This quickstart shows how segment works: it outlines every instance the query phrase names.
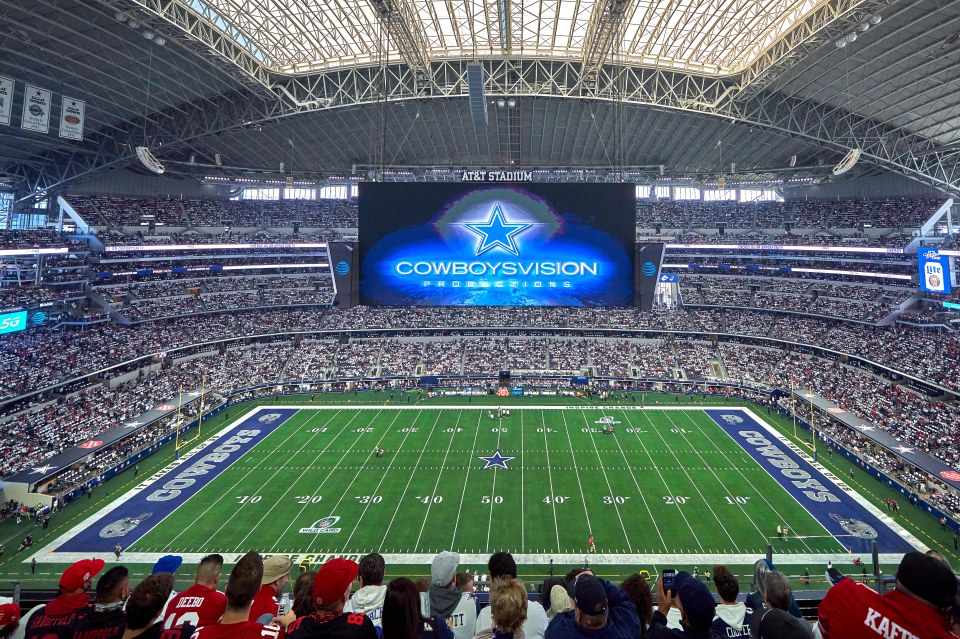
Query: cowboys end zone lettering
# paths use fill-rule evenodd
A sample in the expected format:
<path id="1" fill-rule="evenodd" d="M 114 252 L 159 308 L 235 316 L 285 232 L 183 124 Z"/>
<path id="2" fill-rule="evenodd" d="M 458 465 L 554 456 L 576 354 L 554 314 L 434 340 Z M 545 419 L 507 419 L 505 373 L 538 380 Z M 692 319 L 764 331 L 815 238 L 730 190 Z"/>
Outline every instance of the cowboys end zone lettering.
<path id="1" fill-rule="evenodd" d="M 619 185 L 563 185 L 539 184 L 480 186 L 453 184 L 363 184 L 360 193 L 361 303 L 369 305 L 485 305 L 626 306 L 633 305 L 633 217 L 632 191 Z M 591 186 L 589 190 L 569 188 Z"/>
<path id="2" fill-rule="evenodd" d="M 112 551 L 118 541 L 125 549 L 144 535 L 154 526 L 195 495 L 223 470 L 239 459 L 294 414 L 297 409 L 261 409 L 228 430 L 221 431 L 215 439 L 204 444 L 203 448 L 147 486 L 135 489 L 133 495 L 89 524 L 85 529 L 56 548 L 58 552 Z M 147 519 L 151 525 L 143 524 Z"/>
<path id="3" fill-rule="evenodd" d="M 745 411 L 726 409 L 713 409 L 704 411 L 809 512 L 846 548 L 855 553 L 871 553 L 871 542 L 876 539 L 880 553 L 903 553 L 915 550 L 912 546 L 862 505 L 827 478 L 817 469 L 780 441 L 768 427 L 759 423 Z"/>

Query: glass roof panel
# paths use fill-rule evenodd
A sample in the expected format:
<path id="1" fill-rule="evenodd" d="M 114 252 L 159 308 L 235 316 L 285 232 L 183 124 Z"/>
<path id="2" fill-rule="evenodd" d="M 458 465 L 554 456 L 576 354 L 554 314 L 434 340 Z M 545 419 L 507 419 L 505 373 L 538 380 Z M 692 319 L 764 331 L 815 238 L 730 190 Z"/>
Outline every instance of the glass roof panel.
<path id="1" fill-rule="evenodd" d="M 626 64 L 648 64 L 709 75 L 727 75 L 745 70 L 774 43 L 829 0 L 633 0 L 627 3 L 627 15 L 617 59 Z M 378 10 L 371 0 L 174 0 L 198 14 L 253 55 L 273 72 L 297 74 L 375 63 L 381 31 Z M 567 59 L 583 59 L 600 21 L 596 13 L 606 4 L 600 0 L 514 0 L 511 5 L 498 0 L 392 0 L 393 6 L 403 8 L 399 13 L 417 24 L 402 27 L 417 34 L 426 58 L 475 58 L 531 55 Z M 388 45 L 390 60 L 402 60 L 392 35 Z M 502 14 L 510 6 L 510 15 Z"/>

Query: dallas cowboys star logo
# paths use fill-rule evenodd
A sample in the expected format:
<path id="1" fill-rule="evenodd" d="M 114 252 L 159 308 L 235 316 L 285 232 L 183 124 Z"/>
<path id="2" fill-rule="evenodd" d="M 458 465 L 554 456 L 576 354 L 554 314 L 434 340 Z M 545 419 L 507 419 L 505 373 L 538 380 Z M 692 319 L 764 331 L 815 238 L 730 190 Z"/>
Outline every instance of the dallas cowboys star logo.
<path id="1" fill-rule="evenodd" d="M 497 467 L 509 470 L 506 462 L 515 459 L 516 457 L 504 457 L 498 449 L 492 456 L 478 456 L 478 458 L 484 460 L 486 464 L 483 469 L 493 468 L 497 468 Z"/>
<path id="2" fill-rule="evenodd" d="M 501 208 L 498 203 L 494 208 L 491 216 L 486 223 L 464 223 L 463 226 L 482 237 L 474 253 L 479 256 L 489 250 L 499 247 L 514 255 L 519 255 L 518 249 L 515 242 L 515 236 L 533 225 L 526 223 L 508 223 L 505 219 Z"/>

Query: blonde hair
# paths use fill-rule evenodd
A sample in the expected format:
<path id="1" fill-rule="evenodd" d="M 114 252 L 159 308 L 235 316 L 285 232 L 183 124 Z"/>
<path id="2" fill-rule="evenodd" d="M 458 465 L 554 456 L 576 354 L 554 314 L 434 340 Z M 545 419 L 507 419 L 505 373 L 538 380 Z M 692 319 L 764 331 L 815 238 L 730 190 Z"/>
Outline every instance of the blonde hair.
<path id="1" fill-rule="evenodd" d="M 522 581 L 507 576 L 494 579 L 491 587 L 490 598 L 493 626 L 503 633 L 510 633 L 515 634 L 520 631 L 527 617 L 527 606 L 528 600 L 527 593 Z"/>

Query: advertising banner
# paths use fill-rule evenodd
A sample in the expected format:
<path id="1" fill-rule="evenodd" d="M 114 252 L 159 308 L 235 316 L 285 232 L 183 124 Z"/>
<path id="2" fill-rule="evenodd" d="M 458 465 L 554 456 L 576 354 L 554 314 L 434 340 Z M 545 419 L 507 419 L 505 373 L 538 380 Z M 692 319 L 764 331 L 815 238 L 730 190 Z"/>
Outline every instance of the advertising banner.
<path id="1" fill-rule="evenodd" d="M 946 294 L 951 294 L 952 290 L 950 279 L 949 257 L 940 253 L 938 250 L 929 248 L 920 248 L 918 261 L 920 274 L 920 286 L 922 291 Z"/>

